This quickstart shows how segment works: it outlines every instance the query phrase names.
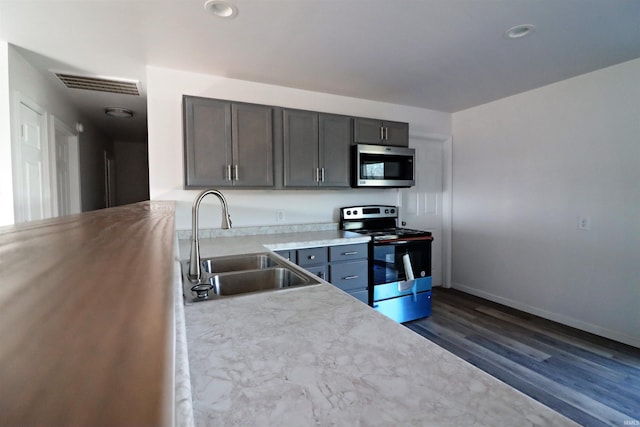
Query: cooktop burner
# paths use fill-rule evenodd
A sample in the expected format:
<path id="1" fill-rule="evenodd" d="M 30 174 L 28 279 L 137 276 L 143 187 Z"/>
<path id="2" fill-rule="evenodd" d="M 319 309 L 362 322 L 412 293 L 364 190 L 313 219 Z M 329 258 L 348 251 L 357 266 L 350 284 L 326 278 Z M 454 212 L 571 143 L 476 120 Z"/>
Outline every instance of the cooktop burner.
<path id="1" fill-rule="evenodd" d="M 340 212 L 341 214 L 340 228 L 346 230 L 371 236 L 374 241 L 430 237 L 432 233 L 424 231 L 398 227 L 398 207 L 394 206 L 380 205 L 371 205 L 367 206 L 356 206 L 341 208 Z"/>

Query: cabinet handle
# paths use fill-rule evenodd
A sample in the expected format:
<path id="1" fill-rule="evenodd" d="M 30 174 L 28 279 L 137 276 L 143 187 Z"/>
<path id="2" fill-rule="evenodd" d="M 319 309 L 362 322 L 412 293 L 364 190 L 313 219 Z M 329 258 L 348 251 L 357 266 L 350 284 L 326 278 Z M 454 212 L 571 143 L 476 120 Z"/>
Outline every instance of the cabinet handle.
<path id="1" fill-rule="evenodd" d="M 345 252 L 341 255 L 348 256 L 357 255 L 358 253 L 357 251 L 353 251 L 351 252 Z"/>
<path id="2" fill-rule="evenodd" d="M 382 125 L 380 128 L 380 140 L 384 140 L 385 138 L 385 134 L 384 129 L 385 129 Z"/>
<path id="3" fill-rule="evenodd" d="M 233 180 L 232 173 L 232 166 L 233 165 L 229 164 L 227 166 L 227 179 L 225 180 L 231 181 Z"/>
<path id="4" fill-rule="evenodd" d="M 351 280 L 356 279 L 360 276 L 356 275 L 350 275 L 352 276 L 347 276 L 342 279 L 344 280 Z"/>
<path id="5" fill-rule="evenodd" d="M 234 165 L 234 178 L 236 181 L 240 179 L 239 178 L 238 165 L 236 165 L 238 164 Z"/>
<path id="6" fill-rule="evenodd" d="M 324 182 L 325 180 L 325 168 L 323 167 L 321 168 L 320 169 L 321 173 L 321 177 L 320 182 Z"/>
<path id="7" fill-rule="evenodd" d="M 315 259 L 315 255 L 309 255 L 307 258 L 310 260 L 314 260 Z"/>
<path id="8" fill-rule="evenodd" d="M 319 182 L 319 168 L 315 168 L 315 182 Z"/>

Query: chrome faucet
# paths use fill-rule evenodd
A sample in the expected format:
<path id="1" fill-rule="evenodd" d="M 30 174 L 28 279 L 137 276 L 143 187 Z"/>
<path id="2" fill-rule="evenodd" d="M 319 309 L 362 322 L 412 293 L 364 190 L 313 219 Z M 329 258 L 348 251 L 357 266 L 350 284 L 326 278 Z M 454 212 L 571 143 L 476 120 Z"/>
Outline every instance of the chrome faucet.
<path id="1" fill-rule="evenodd" d="M 201 280 L 201 267 L 198 235 L 199 209 L 202 199 L 209 194 L 215 195 L 221 201 L 222 215 L 222 220 L 221 229 L 228 229 L 232 228 L 227 202 L 225 198 L 220 191 L 213 189 L 209 189 L 201 192 L 194 201 L 192 208 L 192 235 L 190 259 L 188 278 L 191 282 L 196 283 Z"/>

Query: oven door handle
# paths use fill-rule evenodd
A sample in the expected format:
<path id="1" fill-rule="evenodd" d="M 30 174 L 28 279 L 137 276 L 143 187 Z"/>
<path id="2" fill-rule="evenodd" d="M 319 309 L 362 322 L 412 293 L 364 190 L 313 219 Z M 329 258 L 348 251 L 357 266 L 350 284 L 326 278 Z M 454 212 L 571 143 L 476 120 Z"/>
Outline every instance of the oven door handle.
<path id="1" fill-rule="evenodd" d="M 420 237 L 408 237 L 403 240 L 390 239 L 388 240 L 380 240 L 374 241 L 374 244 L 377 245 L 385 244 L 400 245 L 406 244 L 411 242 L 420 241 L 432 241 L 434 237 L 430 236 L 422 236 Z"/>

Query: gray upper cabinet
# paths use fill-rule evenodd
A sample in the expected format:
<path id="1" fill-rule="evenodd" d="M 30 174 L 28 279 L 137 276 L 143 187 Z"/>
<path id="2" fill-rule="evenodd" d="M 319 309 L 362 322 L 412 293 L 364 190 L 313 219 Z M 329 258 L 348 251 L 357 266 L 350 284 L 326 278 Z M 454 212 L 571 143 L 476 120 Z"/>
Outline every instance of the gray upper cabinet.
<path id="1" fill-rule="evenodd" d="M 404 122 L 384 121 L 375 119 L 363 118 L 354 118 L 354 142 L 366 144 L 380 144 L 409 147 L 409 124 Z"/>
<path id="2" fill-rule="evenodd" d="M 184 122 L 185 187 L 205 187 L 209 186 L 228 187 L 232 186 L 243 187 L 274 187 L 273 160 L 273 107 L 188 96 L 183 96 Z"/>
<path id="3" fill-rule="evenodd" d="M 352 139 L 352 121 L 351 117 L 307 111 L 283 109 L 284 174 L 284 187 L 350 187 L 350 147 Z"/>

